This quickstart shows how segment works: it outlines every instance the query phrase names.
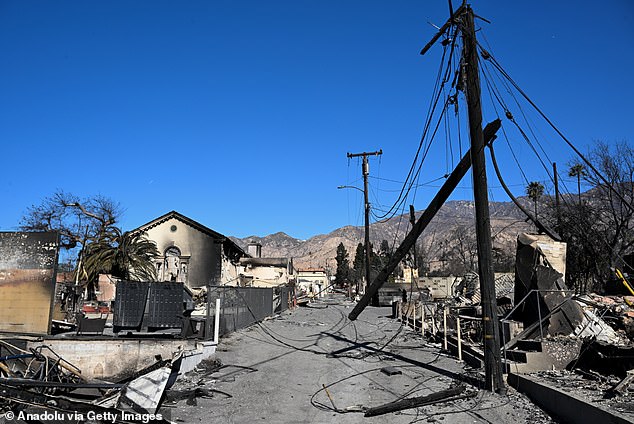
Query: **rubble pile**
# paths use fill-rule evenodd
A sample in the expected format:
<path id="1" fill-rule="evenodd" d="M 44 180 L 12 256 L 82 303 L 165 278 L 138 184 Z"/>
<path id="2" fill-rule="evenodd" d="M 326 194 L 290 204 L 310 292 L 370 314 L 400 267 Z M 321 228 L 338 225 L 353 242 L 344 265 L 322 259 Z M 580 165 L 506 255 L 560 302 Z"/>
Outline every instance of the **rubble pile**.
<path id="1" fill-rule="evenodd" d="M 582 327 L 575 329 L 575 336 L 584 337 L 584 332 L 587 331 L 586 326 L 593 328 L 590 334 L 594 335 L 597 340 L 615 344 L 627 344 L 634 339 L 634 296 L 604 296 L 596 294 L 590 294 L 575 297 L 577 301 L 582 307 L 587 320 Z"/>
<path id="2" fill-rule="evenodd" d="M 84 381 L 78 368 L 63 359 L 47 346 L 42 346 L 28 350 L 25 350 L 4 340 L 0 340 L 0 382 L 17 381 L 28 381 L 32 383 L 40 382 L 43 387 L 55 387 L 54 384 L 59 382 L 59 385 L 78 384 Z"/>
<path id="3" fill-rule="evenodd" d="M 588 402 L 621 413 L 634 414 L 634 384 L 627 386 L 621 393 L 615 392 L 615 388 L 624 380 L 614 376 L 605 376 L 597 373 L 578 370 L 574 371 L 562 370 L 550 370 L 533 373 L 531 375 L 562 391 L 584 399 Z"/>
<path id="4" fill-rule="evenodd" d="M 211 398 L 216 394 L 226 397 L 231 397 L 231 395 L 213 388 L 218 377 L 212 375 L 224 368 L 222 364 L 219 360 L 207 360 L 201 362 L 195 369 L 183 375 L 181 375 L 174 385 L 166 394 L 165 405 L 170 407 L 178 404 L 184 400 L 187 406 L 197 406 L 197 398 Z"/>
<path id="5" fill-rule="evenodd" d="M 153 365 L 139 372 L 124 381 L 112 382 L 85 379 L 81 374 L 81 370 L 63 359 L 48 347 L 44 345 L 33 348 L 28 351 L 6 341 L 0 339 L 0 418 L 33 422 L 47 421 L 68 422 L 127 422 L 131 423 L 144 422 L 166 422 L 159 411 L 163 400 L 164 393 L 176 379 L 181 359 L 178 355 L 172 360 L 159 360 Z"/>

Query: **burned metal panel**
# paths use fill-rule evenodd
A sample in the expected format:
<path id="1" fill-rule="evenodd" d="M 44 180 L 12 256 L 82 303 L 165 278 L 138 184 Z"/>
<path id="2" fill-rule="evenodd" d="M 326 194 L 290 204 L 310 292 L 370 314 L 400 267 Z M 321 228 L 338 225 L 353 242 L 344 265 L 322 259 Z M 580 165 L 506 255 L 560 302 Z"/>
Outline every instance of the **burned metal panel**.
<path id="1" fill-rule="evenodd" d="M 155 330 L 182 327 L 185 310 L 193 309 L 191 295 L 186 293 L 184 284 L 176 282 L 132 282 L 122 281 L 117 284 L 117 294 L 114 306 L 114 313 L 113 324 L 115 332 L 126 330 L 141 331 L 142 329 Z"/>
<path id="2" fill-rule="evenodd" d="M 122 281 L 117 283 L 116 292 L 116 299 L 114 304 L 113 325 L 115 332 L 124 329 L 132 329 L 139 331 L 141 328 L 147 300 L 149 287 L 147 283 Z"/>
<path id="3" fill-rule="evenodd" d="M 56 273 L 59 249 L 59 235 L 55 232 L 40 232 L 36 233 L 14 232 L 0 232 L 0 331 L 22 333 L 49 334 L 51 329 L 51 321 L 55 291 Z"/>
<path id="4" fill-rule="evenodd" d="M 147 309 L 147 320 L 144 320 L 144 325 L 151 329 L 168 328 L 180 328 L 183 322 L 184 300 L 184 287 L 183 283 L 172 283 L 162 282 L 160 283 L 150 283 L 149 298 Z"/>
<path id="5" fill-rule="evenodd" d="M 530 336 L 555 335 L 570 335 L 583 320 L 583 312 L 577 303 L 570 301 L 571 293 L 566 290 L 564 278 L 565 266 L 565 243 L 553 241 L 542 235 L 521 234 L 518 238 L 517 243 L 515 284 L 514 295 L 517 309 L 512 318 L 523 322 L 526 329 L 546 316 L 550 318 L 545 328 L 536 328 Z"/>
<path id="6" fill-rule="evenodd" d="M 621 346 L 589 339 L 585 339 L 583 343 L 578 360 L 574 364 L 574 368 L 578 368 L 597 372 L 603 375 L 614 375 L 623 378 L 627 375 L 627 371 L 634 369 L 634 346 Z"/>

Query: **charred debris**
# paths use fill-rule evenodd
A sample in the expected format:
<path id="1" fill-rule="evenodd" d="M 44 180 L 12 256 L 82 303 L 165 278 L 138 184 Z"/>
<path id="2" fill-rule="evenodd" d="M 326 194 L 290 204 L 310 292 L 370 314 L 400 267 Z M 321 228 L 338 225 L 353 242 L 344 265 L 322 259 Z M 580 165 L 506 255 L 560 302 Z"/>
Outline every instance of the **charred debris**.
<path id="1" fill-rule="evenodd" d="M 633 414 L 634 366 L 634 295 L 621 295 L 579 294 L 566 288 L 565 277 L 566 244 L 552 240 L 548 235 L 522 234 L 517 238 L 516 274 L 501 274 L 495 280 L 497 312 L 500 318 L 501 366 L 509 384 L 527 393 L 532 399 L 555 417 L 569 421 L 570 416 L 561 416 L 559 408 L 550 409 L 530 393 L 532 383 L 536 394 L 547 389 L 568 399 L 577 397 L 582 399 L 581 404 L 617 413 Z M 409 293 L 406 299 L 400 299 L 393 304 L 393 315 L 429 340 L 473 367 L 482 369 L 484 360 L 482 316 L 482 304 L 477 275 L 472 274 L 457 278 L 434 291 L 425 288 Z M 632 288 L 626 275 L 615 269 L 615 279 L 611 283 L 629 292 Z"/>
<path id="2" fill-rule="evenodd" d="M 439 40 L 448 72 L 437 82 L 441 87 L 450 86 L 447 104 L 456 105 L 458 97 L 464 94 L 468 118 L 470 147 L 435 195 L 393 254 L 389 262 L 375 277 L 348 317 L 354 321 L 374 299 L 397 266 L 413 249 L 417 240 L 470 169 L 473 175 L 474 205 L 477 246 L 477 272 L 446 284 L 444 295 L 432 298 L 430 294 L 412 287 L 410 294 L 394 303 L 394 315 L 473 366 L 483 369 L 482 387 L 502 394 L 505 390 L 504 375 L 551 371 L 567 372 L 596 380 L 607 379 L 614 383 L 605 394 L 613 397 L 625 394 L 633 378 L 628 373 L 632 368 L 632 317 L 634 309 L 631 297 L 575 293 L 566 286 L 566 245 L 556 232 L 538 219 L 536 202 L 534 214 L 520 206 L 540 234 L 520 234 L 517 239 L 515 275 L 495 277 L 492 267 L 492 247 L 488 203 L 485 147 L 489 147 L 499 182 L 506 188 L 493 154 L 493 141 L 498 137 L 508 137 L 502 129 L 502 117 L 519 130 L 520 136 L 530 141 L 506 103 L 498 101 L 504 114 L 485 125 L 482 116 L 481 75 L 485 78 L 495 107 L 498 92 L 490 84 L 486 71 L 480 72 L 478 66 L 496 70 L 570 148 L 614 197 L 618 197 L 620 207 L 633 209 L 628 202 L 554 125 L 507 74 L 489 52 L 476 41 L 475 18 L 486 20 L 476 15 L 464 1 L 455 11 L 450 7 L 451 16 L 420 53 L 425 54 Z M 615 269 L 619 282 L 634 295 L 627 276 Z M 461 48 L 457 65 L 443 54 L 451 55 Z M 423 140 L 435 137 L 424 133 Z M 455 47 L 458 39 L 462 41 L 462 47 Z M 520 203 L 507 191 L 518 207 Z M 442 98 L 443 91 L 439 90 L 437 99 Z M 423 166 L 415 161 L 412 168 Z M 443 119 L 444 108 L 437 120 Z"/>
<path id="3" fill-rule="evenodd" d="M 162 405 L 184 397 L 193 403 L 197 397 L 211 397 L 215 391 L 196 386 L 172 389 L 180 376 L 201 367 L 215 367 L 211 360 L 221 335 L 252 324 L 293 306 L 294 287 L 286 286 L 271 288 L 221 286 L 190 288 L 182 282 L 143 282 L 121 281 L 105 284 L 102 294 L 111 296 L 107 301 L 95 305 L 70 301 L 64 288 L 76 290 L 78 286 L 57 279 L 59 236 L 56 232 L 1 232 L 0 237 L 0 418 L 22 422 L 169 422 L 170 409 Z"/>
<path id="4" fill-rule="evenodd" d="M 65 360 L 48 347 L 43 345 L 27 350 L 6 340 L 0 340 L 0 409 L 8 418 L 29 422 L 82 422 L 86 421 L 105 422 L 166 422 L 159 410 L 165 396 L 165 391 L 172 386 L 177 376 L 182 358 L 178 355 L 170 360 L 158 360 L 151 366 L 139 371 L 129 378 L 113 382 L 95 379 L 86 379 L 79 368 Z"/>

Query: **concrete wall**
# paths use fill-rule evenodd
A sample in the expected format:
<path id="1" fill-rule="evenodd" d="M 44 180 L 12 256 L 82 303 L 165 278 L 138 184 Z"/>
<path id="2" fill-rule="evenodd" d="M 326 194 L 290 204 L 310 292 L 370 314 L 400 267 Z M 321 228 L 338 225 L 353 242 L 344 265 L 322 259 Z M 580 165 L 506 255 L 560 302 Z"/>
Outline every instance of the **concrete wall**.
<path id="1" fill-rule="evenodd" d="M 539 235 L 531 234 L 526 236 L 535 240 L 535 244 L 544 255 L 549 263 L 554 269 L 562 274 L 565 282 L 566 268 L 566 253 L 567 247 L 566 243 L 554 241 L 548 235 Z"/>
<path id="2" fill-rule="evenodd" d="M 100 274 L 98 280 L 98 289 L 95 294 L 98 301 L 103 302 L 111 302 L 115 299 L 116 295 L 116 284 L 118 280 L 110 275 L 106 274 Z"/>
<path id="3" fill-rule="evenodd" d="M 31 342 L 27 343 L 27 349 L 43 345 L 49 346 L 55 353 L 81 370 L 82 376 L 89 379 L 106 379 L 115 380 L 127 376 L 156 362 L 155 355 L 161 355 L 162 359 L 171 359 L 176 352 L 181 351 L 185 353 L 185 364 L 187 369 L 182 371 L 191 370 L 201 360 L 208 358 L 215 350 L 215 343 L 192 340 L 128 339 L 104 339 L 83 338 L 79 339 L 48 339 L 43 341 Z"/>
<path id="4" fill-rule="evenodd" d="M 439 277 L 420 277 L 419 282 L 419 288 L 427 288 L 431 291 L 432 298 L 447 298 L 453 296 L 452 290 L 462 281 L 463 277 L 461 276 L 441 276 Z M 513 277 L 515 274 L 507 273 L 495 273 L 494 276 L 495 280 L 496 280 L 506 275 Z M 479 284 L 476 280 L 476 292 L 479 292 Z"/>
<path id="5" fill-rule="evenodd" d="M 33 333 L 46 334 L 50 332 L 56 283 L 56 274 L 59 242 L 57 233 L 44 232 L 36 233 L 14 232 L 0 232 L 0 331 L 23 333 Z"/>
<path id="6" fill-rule="evenodd" d="M 418 269 L 413 269 L 409 267 L 404 267 L 403 270 L 403 278 L 402 280 L 403 284 L 411 284 L 412 282 L 412 276 L 415 282 L 419 280 L 419 276 Z"/>
<path id="7" fill-rule="evenodd" d="M 444 276 L 440 277 L 421 277 L 419 281 L 419 288 L 427 288 L 431 291 L 432 298 L 443 298 L 452 297 L 451 289 L 454 284 L 454 280 L 456 285 L 458 284 L 461 278 L 454 276 Z"/>

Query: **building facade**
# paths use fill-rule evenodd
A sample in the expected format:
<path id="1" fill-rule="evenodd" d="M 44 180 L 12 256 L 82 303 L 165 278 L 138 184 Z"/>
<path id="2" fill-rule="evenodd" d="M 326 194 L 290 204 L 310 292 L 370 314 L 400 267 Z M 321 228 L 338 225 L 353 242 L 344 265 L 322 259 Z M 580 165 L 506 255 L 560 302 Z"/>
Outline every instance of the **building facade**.
<path id="1" fill-rule="evenodd" d="M 209 284 L 214 285 L 239 285 L 240 258 L 247 256 L 241 248 L 227 237 L 175 211 L 172 211 L 137 228 L 134 232 L 145 232 L 148 239 L 156 243 L 160 256 L 154 259 L 159 281 L 181 282 L 192 288 L 203 287 Z"/>
<path id="2" fill-rule="evenodd" d="M 307 268 L 297 270 L 297 286 L 300 291 L 311 297 L 323 297 L 330 289 L 328 276 L 325 269 L 321 268 Z"/>

